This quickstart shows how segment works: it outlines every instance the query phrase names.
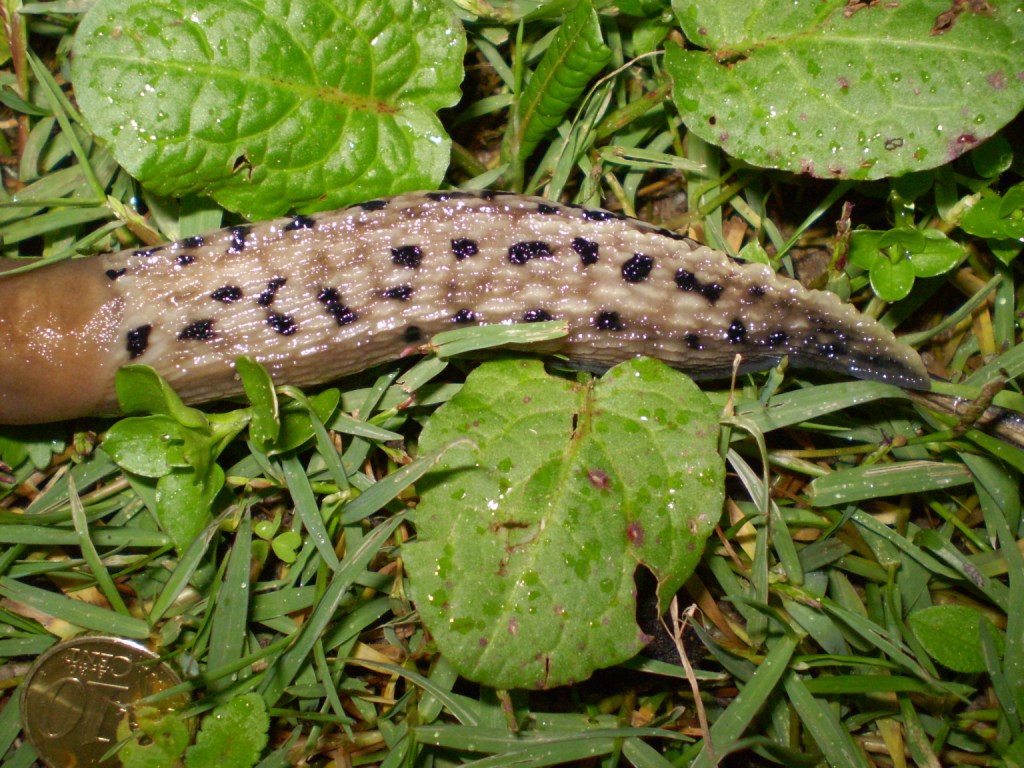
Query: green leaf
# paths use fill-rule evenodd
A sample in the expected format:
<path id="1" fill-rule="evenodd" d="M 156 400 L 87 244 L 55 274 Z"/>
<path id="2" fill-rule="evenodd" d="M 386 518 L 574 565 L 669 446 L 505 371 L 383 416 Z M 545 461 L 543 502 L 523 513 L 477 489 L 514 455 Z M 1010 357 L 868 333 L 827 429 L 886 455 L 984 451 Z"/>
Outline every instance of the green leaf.
<path id="1" fill-rule="evenodd" d="M 425 452 L 452 445 L 436 470 L 419 484 L 422 499 L 416 513 L 418 542 L 403 549 L 417 606 L 446 659 L 463 675 L 496 687 L 548 688 L 588 677 L 597 668 L 612 665 L 633 656 L 646 641 L 635 623 L 634 571 L 640 563 L 656 576 L 664 604 L 694 569 L 722 508 L 724 465 L 717 451 L 717 411 L 688 378 L 649 358 L 631 361 L 611 369 L 599 382 L 579 383 L 547 375 L 537 361 L 514 359 L 485 364 L 471 374 L 462 390 L 436 413 L 422 433 L 421 449 Z"/>
<path id="2" fill-rule="evenodd" d="M 291 531 L 286 531 L 272 540 L 271 545 L 273 551 L 280 560 L 285 563 L 293 563 L 296 559 L 298 550 L 302 547 L 302 538 L 297 532 Z"/>
<path id="3" fill-rule="evenodd" d="M 224 485 L 225 475 L 219 464 L 213 463 L 206 474 L 200 474 L 191 469 L 178 469 L 160 477 L 156 484 L 156 512 L 161 527 L 171 538 L 178 552 L 183 552 L 202 531 L 212 518 L 211 511 L 213 499 Z"/>
<path id="4" fill-rule="evenodd" d="M 189 465 L 184 456 L 184 449 L 186 429 L 173 419 L 166 416 L 151 416 L 124 419 L 114 424 L 108 431 L 103 443 L 104 448 L 114 461 L 124 469 L 144 477 L 157 478 L 169 473 L 176 467 L 185 467 Z"/>
<path id="5" fill-rule="evenodd" d="M 907 258 L 894 261 L 883 254 L 873 264 L 870 271 L 870 280 L 872 288 L 878 296 L 887 301 L 894 302 L 905 298 L 911 291 L 915 278 L 913 263 Z"/>
<path id="6" fill-rule="evenodd" d="M 252 406 L 252 417 L 250 425 L 250 435 L 258 446 L 270 445 L 278 439 L 281 427 L 279 420 L 279 404 L 272 379 L 264 367 L 248 356 L 241 356 L 236 361 L 236 371 L 240 378 L 247 397 Z"/>
<path id="7" fill-rule="evenodd" d="M 249 768 L 255 764 L 267 742 L 269 718 L 265 702 L 257 693 L 245 693 L 218 707 L 204 719 L 194 745 L 187 750 L 185 764 L 187 768 Z"/>
<path id="8" fill-rule="evenodd" d="M 931 277 L 951 271 L 966 257 L 962 247 L 937 229 L 894 228 L 887 231 L 858 230 L 851 234 L 849 257 L 851 263 L 870 272 L 870 278 L 873 289 L 882 298 L 888 301 L 898 301 L 910 293 L 916 277 Z"/>
<path id="9" fill-rule="evenodd" d="M 611 50 L 604 44 L 598 19 L 589 0 L 579 0 L 575 8 L 559 27 L 551 43 L 519 97 L 504 140 L 503 153 L 505 158 L 520 167 L 538 145 L 562 120 L 567 111 L 574 105 L 590 81 L 605 65 L 611 57 Z"/>
<path id="10" fill-rule="evenodd" d="M 971 162 L 977 174 L 983 178 L 992 179 L 997 177 L 1012 166 L 1013 158 L 1013 148 L 1003 135 L 997 135 L 970 153 Z"/>
<path id="11" fill-rule="evenodd" d="M 130 723 L 131 713 L 126 713 L 118 725 L 116 735 L 119 740 L 125 740 L 125 743 L 118 752 L 118 758 L 124 768 L 174 768 L 189 742 L 189 730 L 176 713 L 166 713 L 151 707 L 141 707 L 136 714 L 138 721 L 138 730 L 134 735 Z"/>
<path id="12" fill-rule="evenodd" d="M 808 494 L 814 506 L 822 507 L 839 505 L 867 499 L 944 489 L 972 482 L 972 475 L 963 465 L 951 462 L 916 460 L 890 464 L 864 465 L 834 472 L 815 478 L 809 486 Z"/>
<path id="13" fill-rule="evenodd" d="M 797 4 L 788 0 L 725 0 L 713 3 L 700 0 L 674 0 L 673 8 L 688 39 L 706 51 L 668 47 L 665 66 L 675 81 L 674 99 L 690 131 L 751 164 L 831 178 L 876 179 L 939 166 L 980 144 L 1007 123 L 1024 105 L 1024 81 L 1018 76 L 1024 36 L 1024 18 L 1013 1 L 991 2 L 976 12 L 969 3 L 952 12 L 948 0 L 852 4 L 844 0 Z"/>
<path id="14" fill-rule="evenodd" d="M 908 617 L 908 621 L 915 635 L 930 656 L 941 664 L 955 671 L 965 673 L 980 673 L 985 671 L 986 667 L 980 639 L 980 622 L 989 620 L 980 612 L 964 605 L 937 605 L 915 612 Z M 1001 649 L 1002 634 L 990 627 Z"/>
<path id="15" fill-rule="evenodd" d="M 880 246 L 881 237 L 885 232 L 869 230 L 857 230 L 851 233 L 849 242 L 850 246 L 848 256 L 849 262 L 864 270 L 870 270 L 878 258 L 882 256 Z"/>
<path id="16" fill-rule="evenodd" d="M 910 259 L 916 277 L 932 277 L 946 273 L 956 268 L 965 257 L 965 253 L 962 247 L 939 230 L 935 229 L 926 229 L 921 232 L 924 242 L 920 250 L 915 251 L 911 254 Z"/>
<path id="17" fill-rule="evenodd" d="M 251 218 L 269 218 L 293 209 L 303 212 L 336 208 L 355 201 L 416 188 L 436 188 L 448 165 L 450 142 L 434 112 L 458 101 L 466 37 L 445 3 L 422 0 L 258 0 L 246 4 L 225 0 L 99 0 L 82 19 L 75 39 L 71 73 L 80 108 L 92 129 L 110 145 L 117 160 L 149 189 L 161 195 L 208 194 L 223 206 Z"/>
<path id="18" fill-rule="evenodd" d="M 152 367 L 144 365 L 129 365 L 118 369 L 115 380 L 115 387 L 122 410 L 127 414 L 140 413 L 165 414 L 172 417 L 184 426 L 194 428 L 209 429 L 209 423 L 205 415 L 199 410 L 186 406 L 177 394 Z"/>
<path id="19" fill-rule="evenodd" d="M 281 454 L 299 447 L 314 437 L 314 428 L 309 410 L 305 404 L 293 401 L 281 409 L 280 432 L 274 444 L 256 443 L 270 455 Z M 308 398 L 309 405 L 322 424 L 329 419 L 340 403 L 341 395 L 337 388 L 328 389 Z"/>
<path id="20" fill-rule="evenodd" d="M 961 221 L 961 227 L 971 235 L 992 239 L 1009 239 L 1024 241 L 1024 183 L 1009 189 L 1005 196 L 992 195 L 982 198 L 966 211 Z"/>

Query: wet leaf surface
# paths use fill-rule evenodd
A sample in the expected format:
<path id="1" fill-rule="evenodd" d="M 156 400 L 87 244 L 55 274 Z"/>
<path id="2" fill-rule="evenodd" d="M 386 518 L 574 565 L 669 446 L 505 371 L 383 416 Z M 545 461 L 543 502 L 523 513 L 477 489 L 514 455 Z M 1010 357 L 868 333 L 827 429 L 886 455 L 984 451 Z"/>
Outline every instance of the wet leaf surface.
<path id="1" fill-rule="evenodd" d="M 109 143 L 118 161 L 150 189 L 163 195 L 208 194 L 225 207 L 251 218 L 270 218 L 292 209 L 309 213 L 414 188 L 435 188 L 447 169 L 450 142 L 434 112 L 458 101 L 465 39 L 461 26 L 443 4 L 411 0 L 350 0 L 334 3 L 318 0 L 262 0 L 243 4 L 220 0 L 99 0 L 82 20 L 75 41 L 72 71 L 79 105 L 93 130 Z"/>
<path id="2" fill-rule="evenodd" d="M 596 382 L 580 383 L 548 375 L 536 360 L 509 360 L 486 365 L 472 373 L 462 391 L 436 414 L 422 434 L 422 450 L 433 451 L 458 440 L 436 472 L 424 480 L 416 520 L 418 541 L 403 550 L 418 608 L 445 658 L 464 676 L 503 688 L 545 688 L 585 679 L 595 670 L 633 657 L 647 640 L 635 623 L 634 571 L 642 563 L 658 578 L 663 604 L 691 574 L 722 509 L 724 465 L 717 451 L 717 412 L 690 379 L 651 359 L 622 363 Z"/>
<path id="3" fill-rule="evenodd" d="M 830 178 L 876 179 L 939 166 L 978 146 L 1024 107 L 1024 16 L 1013 2 L 959 3 L 937 0 L 908 3 L 861 3 L 835 0 L 819 3 L 794 3 L 787 0 L 704 2 L 697 0 L 674 0 L 673 8 L 688 39 L 706 51 L 668 47 L 666 65 L 675 82 L 674 97 L 688 127 L 704 139 L 753 164 Z"/>

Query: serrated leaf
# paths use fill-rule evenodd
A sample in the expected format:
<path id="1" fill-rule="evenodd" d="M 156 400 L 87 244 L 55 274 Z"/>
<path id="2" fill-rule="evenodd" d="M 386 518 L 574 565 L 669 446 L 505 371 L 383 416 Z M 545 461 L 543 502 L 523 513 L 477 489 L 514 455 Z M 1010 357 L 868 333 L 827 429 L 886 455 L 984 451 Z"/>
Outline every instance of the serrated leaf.
<path id="1" fill-rule="evenodd" d="M 989 620 L 981 613 L 970 607 L 959 605 L 937 605 L 915 612 L 908 617 L 908 621 L 918 640 L 932 658 L 952 670 L 964 673 L 980 673 L 986 670 L 979 632 L 980 622 Z M 999 640 L 1003 639 L 1001 634 L 994 630 L 994 636 Z"/>
<path id="2" fill-rule="evenodd" d="M 264 700 L 257 693 L 245 693 L 218 707 L 204 719 L 195 744 L 187 749 L 185 762 L 186 768 L 249 768 L 256 763 L 267 742 L 269 719 Z"/>
<path id="3" fill-rule="evenodd" d="M 674 0 L 673 8 L 688 39 L 707 51 L 668 47 L 665 65 L 675 81 L 674 99 L 690 131 L 749 163 L 830 178 L 873 179 L 936 167 L 979 145 L 1024 107 L 1024 82 L 1020 54 L 1024 41 L 1024 18 L 1013 1 L 952 5 L 946 0 L 922 0 L 910 3 L 850 3 L 845 0 L 804 3 L 789 0 L 727 1 Z"/>
<path id="4" fill-rule="evenodd" d="M 123 768 L 170 768 L 177 764 L 189 741 L 189 730 L 176 713 L 164 712 L 152 707 L 140 707 L 136 715 L 138 722 L 138 730 L 144 738 L 139 738 L 139 734 L 133 735 L 131 724 L 131 714 L 127 712 L 118 724 L 116 734 L 118 739 L 125 742 L 117 754 L 118 759 Z"/>
<path id="5" fill-rule="evenodd" d="M 437 411 L 421 435 L 421 450 L 431 452 L 454 443 L 437 470 L 420 482 L 421 501 L 416 511 L 418 542 L 402 549 L 417 605 L 444 656 L 462 675 L 496 687 L 545 688 L 585 679 L 596 669 L 631 658 L 646 641 L 635 622 L 634 570 L 643 563 L 659 580 L 659 596 L 665 602 L 692 572 L 722 508 L 724 465 L 717 451 L 717 411 L 689 379 L 657 361 L 642 358 L 613 368 L 598 382 L 579 383 L 547 375 L 537 361 L 515 359 L 480 366 L 453 399 Z"/>
<path id="6" fill-rule="evenodd" d="M 92 129 L 110 145 L 118 161 L 152 191 L 163 195 L 208 194 L 223 206 L 251 218 L 269 218 L 293 209 L 306 213 L 415 188 L 435 188 L 447 168 L 450 142 L 434 112 L 458 101 L 465 39 L 461 26 L 444 4 L 422 0 L 260 0 L 243 4 L 227 0 L 98 0 L 81 22 L 75 39 L 72 76 L 79 104 Z"/>
<path id="7" fill-rule="evenodd" d="M 559 27 L 552 41 L 519 98 L 504 141 L 503 152 L 506 158 L 521 164 L 547 135 L 560 123 L 567 112 L 576 102 L 592 78 L 601 70 L 611 57 L 611 50 L 604 44 L 598 19 L 589 0 L 579 0 L 574 9 Z"/>

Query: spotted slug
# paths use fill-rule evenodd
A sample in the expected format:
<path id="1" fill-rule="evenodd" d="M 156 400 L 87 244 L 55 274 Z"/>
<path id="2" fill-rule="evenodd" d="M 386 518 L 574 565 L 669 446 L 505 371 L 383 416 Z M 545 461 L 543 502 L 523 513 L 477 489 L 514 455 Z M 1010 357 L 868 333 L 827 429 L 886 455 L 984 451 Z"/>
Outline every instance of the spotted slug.
<path id="1" fill-rule="evenodd" d="M 203 402 L 241 392 L 232 362 L 241 354 L 257 358 L 278 382 L 306 386 L 330 381 L 398 357 L 443 330 L 470 325 L 565 319 L 570 335 L 551 349 L 586 367 L 602 368 L 641 354 L 659 358 L 697 378 L 727 376 L 739 352 L 743 370 L 766 369 L 787 355 L 792 365 L 827 369 L 924 390 L 930 382 L 919 357 L 883 327 L 829 293 L 809 290 L 761 265 L 740 262 L 670 231 L 611 212 L 496 192 L 427 192 L 374 200 L 341 210 L 234 227 L 160 246 L 91 256 L 0 279 L 0 424 L 25 424 L 117 413 L 114 374 L 123 364 L 146 363 L 157 369 L 188 403 Z"/>

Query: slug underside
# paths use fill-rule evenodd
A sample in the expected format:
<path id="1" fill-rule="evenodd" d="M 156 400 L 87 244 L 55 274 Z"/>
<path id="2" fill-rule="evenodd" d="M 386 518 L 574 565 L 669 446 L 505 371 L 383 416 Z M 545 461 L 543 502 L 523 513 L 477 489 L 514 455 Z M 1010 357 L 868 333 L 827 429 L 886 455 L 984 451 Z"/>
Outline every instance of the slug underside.
<path id="1" fill-rule="evenodd" d="M 603 368 L 639 354 L 659 358 L 697 378 L 728 376 L 736 354 L 742 355 L 742 370 L 764 370 L 788 354 L 792 365 L 827 369 L 916 389 L 928 389 L 928 378 L 918 355 L 876 322 L 826 292 L 810 291 L 760 265 L 740 263 L 691 240 L 616 214 L 501 193 L 415 193 L 361 204 L 343 210 L 236 227 L 150 249 L 129 250 L 71 261 L 0 281 L 0 423 L 30 423 L 117 412 L 113 375 L 125 363 L 146 363 L 158 370 L 187 402 L 201 402 L 241 392 L 232 361 L 245 353 L 265 364 L 276 382 L 306 386 L 333 380 L 395 358 L 442 331 L 463 325 L 567 320 L 570 336 L 552 348 L 584 366 Z"/>

